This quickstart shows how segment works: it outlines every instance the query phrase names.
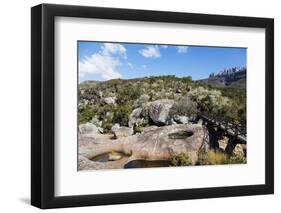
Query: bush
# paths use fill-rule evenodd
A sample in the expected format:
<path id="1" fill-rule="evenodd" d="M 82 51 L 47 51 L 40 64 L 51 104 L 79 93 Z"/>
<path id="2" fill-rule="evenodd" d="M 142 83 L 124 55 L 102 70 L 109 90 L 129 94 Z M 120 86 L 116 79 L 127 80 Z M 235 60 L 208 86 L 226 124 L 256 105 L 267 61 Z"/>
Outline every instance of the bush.
<path id="1" fill-rule="evenodd" d="M 228 107 L 232 104 L 230 99 L 221 95 L 221 91 L 212 89 L 211 90 L 203 88 L 204 87 L 199 87 L 195 89 L 190 91 L 189 94 L 190 97 L 197 102 L 198 106 L 199 107 L 201 111 L 213 113 L 222 113 L 226 111 L 227 111 Z"/>
<path id="2" fill-rule="evenodd" d="M 150 100 L 150 96 L 146 94 L 142 94 L 134 103 L 134 106 L 135 108 L 142 107 Z"/>
<path id="3" fill-rule="evenodd" d="M 102 125 L 103 131 L 104 129 L 103 133 L 109 133 L 110 132 L 113 125 L 112 123 L 108 122 L 103 122 Z"/>
<path id="4" fill-rule="evenodd" d="M 142 119 L 137 119 L 137 122 L 135 123 L 134 130 L 136 133 L 142 133 L 145 127 L 147 127 L 149 124 L 148 119 L 140 118 Z"/>
<path id="5" fill-rule="evenodd" d="M 188 94 L 192 100 L 196 101 L 198 105 L 198 109 L 203 112 L 206 112 L 223 117 L 233 123 L 246 124 L 246 96 L 245 89 L 229 88 L 214 88 L 210 86 L 205 86 L 198 84 L 195 88 L 189 91 Z"/>
<path id="6" fill-rule="evenodd" d="M 117 103 L 120 104 L 127 104 L 129 102 L 133 102 L 131 101 L 138 99 L 141 94 L 140 89 L 138 85 L 139 84 L 128 83 L 127 84 L 123 84 L 122 89 L 121 87 L 118 91 L 117 98 Z"/>
<path id="7" fill-rule="evenodd" d="M 129 116 L 131 114 L 132 110 L 133 110 L 131 105 L 127 104 L 123 105 L 120 105 L 116 106 L 116 107 L 113 112 L 113 113 L 112 123 L 118 123 L 122 126 L 128 126 Z"/>
<path id="8" fill-rule="evenodd" d="M 171 116 L 173 117 L 175 115 L 182 115 L 190 117 L 196 117 L 198 111 L 197 108 L 197 103 L 193 101 L 188 97 L 183 97 L 177 102 L 173 105 L 170 111 Z"/>
<path id="9" fill-rule="evenodd" d="M 174 166 L 187 166 L 192 165 L 192 163 L 188 155 L 184 153 L 183 153 L 176 155 L 171 158 L 171 165 Z"/>
<path id="10" fill-rule="evenodd" d="M 81 109 L 81 111 L 79 111 L 79 122 L 80 124 L 85 123 L 90 121 L 94 115 L 94 113 L 91 107 L 87 105 L 85 108 Z"/>

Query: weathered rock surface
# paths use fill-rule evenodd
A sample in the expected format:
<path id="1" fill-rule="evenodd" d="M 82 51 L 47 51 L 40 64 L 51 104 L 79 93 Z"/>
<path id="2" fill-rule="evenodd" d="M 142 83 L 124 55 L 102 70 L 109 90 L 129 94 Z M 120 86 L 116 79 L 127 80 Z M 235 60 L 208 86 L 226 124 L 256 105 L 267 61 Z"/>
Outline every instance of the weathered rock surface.
<path id="1" fill-rule="evenodd" d="M 110 104 L 114 105 L 116 102 L 116 97 L 105 97 L 103 100 L 105 103 L 110 105 Z"/>
<path id="2" fill-rule="evenodd" d="M 117 139 L 120 138 L 127 137 L 133 134 L 133 128 L 127 127 L 120 127 L 113 130 L 114 137 Z"/>
<path id="3" fill-rule="evenodd" d="M 152 125 L 153 126 L 149 126 L 145 128 L 144 127 L 143 133 L 145 133 L 151 131 L 152 131 L 158 128 L 158 126 Z"/>
<path id="4" fill-rule="evenodd" d="M 129 125 L 129 127 L 133 127 L 134 125 L 137 121 L 137 120 L 140 116 L 142 112 L 142 108 L 137 108 L 133 110 L 129 117 L 128 127 Z"/>
<path id="5" fill-rule="evenodd" d="M 246 144 L 237 144 L 234 149 L 233 152 L 235 155 L 241 157 L 241 158 L 246 156 L 246 151 L 247 147 L 246 149 Z"/>
<path id="6" fill-rule="evenodd" d="M 88 122 L 88 123 L 83 124 L 79 125 L 79 130 L 80 134 L 87 135 L 89 136 L 94 135 L 99 133 L 99 128 L 93 124 Z"/>
<path id="7" fill-rule="evenodd" d="M 228 139 L 224 138 L 225 139 L 218 140 L 218 145 L 220 150 L 221 149 L 223 151 L 225 151 L 226 148 L 228 143 Z"/>
<path id="8" fill-rule="evenodd" d="M 155 124 L 160 125 L 166 125 L 171 123 L 171 119 L 169 113 L 175 101 L 167 99 L 161 99 L 163 100 L 158 100 L 150 103 L 148 108 L 149 116 L 153 121 Z"/>
<path id="9" fill-rule="evenodd" d="M 183 124 L 187 124 L 189 122 L 189 118 L 186 116 L 174 115 L 174 117 L 173 118 L 176 123 Z"/>
<path id="10" fill-rule="evenodd" d="M 202 125 L 194 124 L 178 124 L 166 126 L 146 128 L 143 133 L 120 138 L 117 134 L 117 139 L 111 140 L 112 136 L 99 134 L 92 138 L 90 138 L 84 135 L 80 135 L 79 142 L 79 169 L 84 170 L 84 169 L 123 168 L 126 163 L 135 159 L 156 160 L 170 160 L 172 156 L 183 153 L 187 154 L 194 165 L 197 161 L 198 153 L 201 150 L 204 139 L 204 133 Z M 89 160 L 96 156 L 111 152 L 113 151 L 123 153 L 129 156 L 128 157 L 113 161 L 105 162 L 96 162 Z"/>
<path id="11" fill-rule="evenodd" d="M 118 129 L 120 128 L 120 124 L 119 123 L 115 123 L 111 128 L 111 131 L 114 132 Z"/>
<path id="12" fill-rule="evenodd" d="M 102 162 L 96 162 L 91 160 L 86 157 L 82 156 L 84 155 L 79 155 L 78 158 L 78 169 L 81 170 L 90 170 L 97 169 L 95 170 L 110 169 L 123 168 L 123 167 L 128 161 L 128 157 L 124 157 L 119 160 L 113 161 L 109 161 L 104 163 Z"/>

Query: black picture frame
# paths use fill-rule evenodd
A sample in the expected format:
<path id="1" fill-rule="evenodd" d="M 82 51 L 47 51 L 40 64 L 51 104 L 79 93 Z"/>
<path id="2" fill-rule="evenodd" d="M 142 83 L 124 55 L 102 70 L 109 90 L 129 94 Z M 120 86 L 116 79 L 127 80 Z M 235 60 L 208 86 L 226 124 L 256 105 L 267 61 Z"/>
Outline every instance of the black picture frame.
<path id="1" fill-rule="evenodd" d="M 50 208 L 70 207 L 113 204 L 165 201 L 174 200 L 225 197 L 232 196 L 244 196 L 251 195 L 270 194 L 274 193 L 274 20 L 269 18 L 246 17 L 202 14 L 155 11 L 95 7 L 42 4 L 31 8 L 31 125 L 31 204 L 43 209 Z M 257 185 L 235 186 L 216 187 L 212 188 L 184 189 L 157 191 L 103 194 L 63 196 L 57 197 L 54 195 L 55 183 L 55 165 L 54 154 L 55 146 L 54 142 L 55 130 L 55 107 L 54 62 L 55 58 L 54 33 L 54 21 L 57 16 L 69 17 L 92 18 L 154 22 L 191 24 L 264 28 L 266 33 L 265 63 L 266 79 L 265 77 L 266 93 L 266 112 L 265 161 L 265 184 Z"/>

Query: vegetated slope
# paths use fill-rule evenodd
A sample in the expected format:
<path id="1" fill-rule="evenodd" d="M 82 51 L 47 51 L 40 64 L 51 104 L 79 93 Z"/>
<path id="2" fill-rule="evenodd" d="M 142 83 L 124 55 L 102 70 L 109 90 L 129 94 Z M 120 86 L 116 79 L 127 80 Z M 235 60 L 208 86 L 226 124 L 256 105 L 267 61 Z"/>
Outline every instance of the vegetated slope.
<path id="1" fill-rule="evenodd" d="M 78 103 L 79 117 L 79 123 L 85 123 L 90 121 L 104 130 L 109 131 L 116 122 L 122 126 L 128 126 L 129 119 L 132 112 L 138 108 L 142 108 L 142 115 L 141 123 L 137 123 L 135 127 L 140 128 L 143 126 L 151 125 L 151 121 L 147 115 L 145 110 L 149 104 L 157 100 L 173 100 L 173 104 L 171 112 L 175 115 L 180 116 L 190 116 L 195 113 L 206 112 L 220 115 L 239 123 L 245 123 L 246 117 L 246 92 L 244 88 L 221 87 L 216 87 L 208 85 L 201 81 L 193 81 L 191 77 L 186 77 L 180 78 L 171 75 L 167 76 L 154 76 L 142 78 L 125 80 L 121 79 L 116 79 L 105 81 L 87 81 L 79 84 L 79 99 Z"/>

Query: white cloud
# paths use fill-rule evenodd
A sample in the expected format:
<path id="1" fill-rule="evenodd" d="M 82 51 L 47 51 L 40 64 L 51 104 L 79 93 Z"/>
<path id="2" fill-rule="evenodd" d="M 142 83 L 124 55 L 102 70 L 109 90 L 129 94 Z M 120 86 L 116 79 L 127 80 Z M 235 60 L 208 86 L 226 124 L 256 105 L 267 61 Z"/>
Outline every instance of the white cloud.
<path id="1" fill-rule="evenodd" d="M 143 56 L 147 58 L 158 58 L 162 55 L 161 54 L 159 50 L 158 46 L 149 46 L 143 49 L 139 50 L 139 53 Z"/>
<path id="2" fill-rule="evenodd" d="M 104 55 L 119 55 L 125 58 L 127 58 L 126 53 L 126 49 L 123 45 L 119 44 L 111 43 L 104 43 L 104 44 L 101 48 L 101 54 Z"/>
<path id="3" fill-rule="evenodd" d="M 120 57 L 127 59 L 126 53 L 126 49 L 123 45 L 119 44 L 109 43 L 104 43 L 101 47 L 100 51 L 89 56 L 84 57 L 82 60 L 79 60 L 79 76 L 82 77 L 86 75 L 94 75 L 98 76 L 103 79 L 107 80 L 111 79 L 120 78 L 123 76 L 118 72 L 117 68 L 120 64 Z"/>
<path id="4" fill-rule="evenodd" d="M 188 48 L 187 46 L 177 46 L 177 52 L 180 53 L 186 53 Z"/>
<path id="5" fill-rule="evenodd" d="M 160 45 L 160 47 L 165 49 L 168 48 L 168 45 Z"/>
<path id="6" fill-rule="evenodd" d="M 117 78 L 121 78 L 121 74 L 116 70 L 117 67 L 120 63 L 118 59 L 114 59 L 113 57 L 96 53 L 94 54 L 93 54 L 89 57 L 84 57 L 86 58 L 80 61 L 79 62 L 79 76 L 83 77 L 84 75 L 91 74 L 97 75 L 106 80 L 111 79 Z"/>

